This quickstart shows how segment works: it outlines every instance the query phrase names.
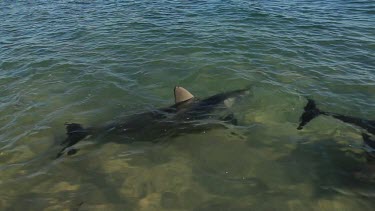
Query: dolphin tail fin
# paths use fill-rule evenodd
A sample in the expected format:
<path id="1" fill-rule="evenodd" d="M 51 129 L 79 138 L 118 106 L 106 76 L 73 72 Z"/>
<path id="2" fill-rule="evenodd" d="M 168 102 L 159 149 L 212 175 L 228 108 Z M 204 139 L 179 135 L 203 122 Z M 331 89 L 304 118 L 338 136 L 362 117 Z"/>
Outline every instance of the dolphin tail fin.
<path id="1" fill-rule="evenodd" d="M 316 106 L 315 101 L 311 100 L 313 99 L 308 99 L 308 102 L 304 108 L 304 111 L 300 118 L 300 123 L 297 129 L 300 130 L 309 122 L 321 114 L 324 114 L 324 112 L 321 112 Z"/>
<path id="2" fill-rule="evenodd" d="M 82 125 L 75 123 L 65 123 L 66 129 L 67 138 L 61 143 L 61 145 L 65 145 L 60 151 L 57 155 L 57 158 L 61 156 L 65 150 L 66 149 L 74 145 L 85 138 L 89 135 L 89 130 L 86 129 L 82 127 Z"/>

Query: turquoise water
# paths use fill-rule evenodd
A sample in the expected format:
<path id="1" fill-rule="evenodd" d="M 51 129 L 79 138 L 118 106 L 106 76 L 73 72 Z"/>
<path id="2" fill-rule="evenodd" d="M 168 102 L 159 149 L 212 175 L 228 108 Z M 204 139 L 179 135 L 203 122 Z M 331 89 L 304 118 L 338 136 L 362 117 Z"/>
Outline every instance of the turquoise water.
<path id="1" fill-rule="evenodd" d="M 372 0 L 292 1 L 219 1 L 185 1 L 172 0 L 168 1 L 19 1 L 0 1 L 0 209 L 59 210 L 63 209 L 98 210 L 372 210 L 374 206 L 374 181 L 356 177 L 356 173 L 366 164 L 359 129 L 325 117 L 318 117 L 301 131 L 295 130 L 307 97 L 314 98 L 322 109 L 375 120 L 375 4 Z M 77 122 L 86 125 L 96 125 L 144 111 L 173 104 L 173 88 L 179 84 L 201 98 L 222 92 L 252 86 L 252 95 L 231 108 L 239 121 L 239 126 L 233 126 L 228 129 L 217 129 L 167 138 L 161 143 L 144 143 L 122 144 L 111 142 L 98 146 L 94 140 L 80 143 L 80 151 L 74 156 L 54 159 L 65 136 L 64 122 Z"/>

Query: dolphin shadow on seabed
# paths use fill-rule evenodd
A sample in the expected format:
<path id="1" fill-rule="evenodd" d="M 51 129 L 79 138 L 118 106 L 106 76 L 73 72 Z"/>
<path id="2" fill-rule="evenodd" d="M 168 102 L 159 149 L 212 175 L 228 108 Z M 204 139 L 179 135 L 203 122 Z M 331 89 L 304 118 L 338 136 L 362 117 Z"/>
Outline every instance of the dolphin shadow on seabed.
<path id="1" fill-rule="evenodd" d="M 234 102 L 241 98 L 250 94 L 250 88 L 231 91 L 214 95 L 201 100 L 195 97 L 188 91 L 182 87 L 175 86 L 174 90 L 175 104 L 169 107 L 154 110 L 133 115 L 116 122 L 104 125 L 84 128 L 81 124 L 75 123 L 66 123 L 67 138 L 60 144 L 64 146 L 57 155 L 57 159 L 64 154 L 71 155 L 76 154 L 78 150 L 72 147 L 79 142 L 89 137 L 100 137 L 104 135 L 118 136 L 122 143 L 127 143 L 135 141 L 147 141 L 156 142 L 162 137 L 173 137 L 182 134 L 208 130 L 215 128 L 227 128 L 228 124 L 237 125 L 237 120 L 234 115 L 230 110 Z"/>
<path id="2" fill-rule="evenodd" d="M 362 138 L 364 142 L 364 146 L 366 153 L 365 152 L 367 162 L 365 168 L 363 168 L 361 172 L 357 172 L 356 175 L 358 178 L 374 180 L 375 182 L 375 120 L 369 120 L 356 117 L 349 116 L 343 115 L 336 113 L 323 111 L 317 108 L 315 101 L 311 99 L 308 99 L 308 102 L 304 108 L 304 111 L 300 118 L 300 123 L 297 129 L 300 130 L 312 120 L 317 117 L 321 115 L 334 118 L 343 122 L 349 124 L 359 127 L 362 131 Z"/>

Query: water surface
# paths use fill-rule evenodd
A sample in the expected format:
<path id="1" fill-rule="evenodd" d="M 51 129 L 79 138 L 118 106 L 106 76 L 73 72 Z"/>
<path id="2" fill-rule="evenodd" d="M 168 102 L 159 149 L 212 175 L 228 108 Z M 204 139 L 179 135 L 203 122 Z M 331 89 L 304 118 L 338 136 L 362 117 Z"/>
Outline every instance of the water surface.
<path id="1" fill-rule="evenodd" d="M 0 9 L 0 208 L 5 209 L 59 210 L 64 208 L 88 210 L 339 210 L 372 210 L 374 206 L 374 182 L 357 178 L 352 175 L 366 163 L 359 129 L 325 117 L 317 118 L 301 131 L 297 131 L 298 119 L 307 97 L 314 98 L 322 109 L 375 120 L 375 59 L 375 4 L 372 0 L 354 1 L 341 0 L 323 1 L 255 1 L 233 0 L 185 1 L 181 0 L 149 1 L 138 1 L 1 1 Z M 220 92 L 252 86 L 252 95 L 232 108 L 239 121 L 239 126 L 228 129 L 217 129 L 167 138 L 161 143 L 120 144 L 111 142 L 98 146 L 94 140 L 84 143 L 77 155 L 56 160 L 54 158 L 65 135 L 64 122 L 73 122 L 94 125 L 155 108 L 172 105 L 174 85 L 184 86 L 197 96 L 206 97 Z"/>

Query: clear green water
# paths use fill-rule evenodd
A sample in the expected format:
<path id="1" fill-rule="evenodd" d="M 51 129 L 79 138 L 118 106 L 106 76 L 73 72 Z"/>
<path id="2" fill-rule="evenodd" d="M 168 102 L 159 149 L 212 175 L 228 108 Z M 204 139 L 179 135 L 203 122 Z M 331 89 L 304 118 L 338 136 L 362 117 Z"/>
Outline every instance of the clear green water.
<path id="1" fill-rule="evenodd" d="M 325 117 L 318 118 L 301 131 L 297 131 L 298 118 L 306 102 L 305 95 L 314 98 L 322 109 L 375 120 L 375 4 L 372 0 L 292 1 L 214 1 L 170 1 L 53 1 L 0 1 L 0 209 L 5 210 L 59 210 L 63 209 L 96 210 L 368 210 L 374 209 L 375 186 L 373 181 L 356 178 L 353 174 L 365 164 L 359 129 Z M 94 125 L 152 108 L 168 106 L 173 103 L 172 90 L 175 85 L 184 86 L 197 96 L 204 97 L 224 91 L 253 86 L 253 95 L 232 108 L 241 125 L 230 129 L 217 129 L 170 138 L 159 144 L 147 143 L 121 144 L 111 142 L 99 146 L 93 141 L 81 146 L 77 155 L 56 160 L 54 158 L 65 135 L 64 122 L 77 122 L 87 125 Z"/>

